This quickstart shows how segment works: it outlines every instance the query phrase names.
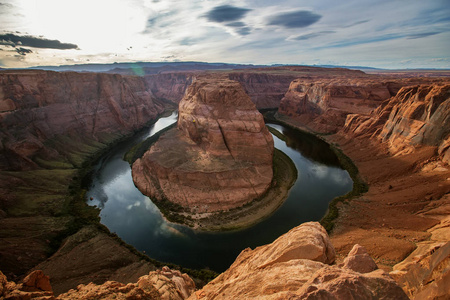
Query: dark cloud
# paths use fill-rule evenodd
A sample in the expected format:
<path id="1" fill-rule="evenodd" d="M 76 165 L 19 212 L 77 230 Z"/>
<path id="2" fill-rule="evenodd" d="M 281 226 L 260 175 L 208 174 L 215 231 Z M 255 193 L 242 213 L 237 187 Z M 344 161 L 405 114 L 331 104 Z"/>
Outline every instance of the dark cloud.
<path id="1" fill-rule="evenodd" d="M 25 56 L 27 54 L 32 53 L 32 50 L 20 47 L 15 49 L 17 53 L 19 53 L 21 55 Z"/>
<path id="2" fill-rule="evenodd" d="M 437 31 L 435 32 L 428 32 L 420 33 L 412 35 L 410 35 L 406 38 L 411 39 L 417 39 L 426 37 L 434 35 L 441 33 L 442 32 Z"/>
<path id="3" fill-rule="evenodd" d="M 298 41 L 311 39 L 316 37 L 328 34 L 335 33 L 335 31 L 321 31 L 319 32 L 306 34 L 302 35 L 292 38 L 292 40 L 298 40 Z"/>
<path id="4" fill-rule="evenodd" d="M 212 22 L 216 22 L 220 23 L 236 21 L 242 19 L 251 9 L 236 7 L 229 5 L 221 5 L 223 6 L 218 6 L 214 8 L 205 15 L 208 20 Z"/>
<path id="5" fill-rule="evenodd" d="M 299 11 L 285 13 L 281 13 L 270 17 L 268 21 L 268 25 L 277 25 L 282 26 L 286 28 L 300 28 L 309 26 L 319 21 L 322 16 L 310 11 L 301 10 Z"/>
<path id="6" fill-rule="evenodd" d="M 248 25 L 243 22 L 237 21 L 238 22 L 233 22 L 225 24 L 226 26 L 234 28 L 237 34 L 238 33 L 240 35 L 247 35 L 251 33 L 251 28 L 247 26 Z"/>
<path id="7" fill-rule="evenodd" d="M 36 48 L 60 49 L 62 50 L 73 49 L 78 49 L 78 45 L 67 43 L 62 43 L 57 40 L 51 40 L 40 37 L 28 36 L 20 36 L 13 34 L 0 34 L 0 45 L 6 45 L 15 47 L 18 46 L 24 46 Z"/>

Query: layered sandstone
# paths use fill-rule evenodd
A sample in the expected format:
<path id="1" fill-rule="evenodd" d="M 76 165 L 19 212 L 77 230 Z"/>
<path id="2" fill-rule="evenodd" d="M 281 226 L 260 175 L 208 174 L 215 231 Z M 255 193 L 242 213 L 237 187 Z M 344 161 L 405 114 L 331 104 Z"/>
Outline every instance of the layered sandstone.
<path id="1" fill-rule="evenodd" d="M 435 78 L 412 78 L 404 79 L 393 77 L 394 78 L 366 75 L 357 75 L 353 74 L 353 76 L 329 77 L 307 77 L 295 79 L 291 84 L 283 99 L 281 100 L 278 114 L 288 116 L 298 121 L 305 127 L 317 132 L 330 133 L 334 133 L 341 129 L 344 125 L 348 115 L 356 114 L 368 116 L 386 100 L 396 95 L 399 90 L 405 86 L 409 86 L 427 82 L 435 84 L 445 82 L 443 79 Z"/>
<path id="2" fill-rule="evenodd" d="M 155 98 L 144 80 L 139 77 L 102 74 L 65 72 L 61 73 L 45 71 L 11 71 L 0 73 L 0 122 L 3 129 L 0 134 L 2 142 L 0 146 L 0 168 L 7 169 L 35 168 L 34 156 L 40 154 L 47 158 L 52 158 L 66 154 L 63 144 L 58 148 L 58 143 L 54 143 L 56 147 L 47 147 L 48 141 L 60 137 L 71 137 L 81 141 L 86 138 L 102 142 L 109 141 L 112 135 L 118 136 L 129 133 L 140 128 L 159 114 L 165 108 Z"/>
<path id="3" fill-rule="evenodd" d="M 195 290 L 195 285 L 193 281 L 187 274 L 183 274 L 177 270 L 172 270 L 165 266 L 161 270 L 153 271 L 146 275 L 142 276 L 134 283 L 125 284 L 115 281 L 108 281 L 99 285 L 93 283 L 77 285 L 77 287 L 57 296 L 53 293 L 49 278 L 42 271 L 38 270 L 31 273 L 20 283 L 8 282 L 5 276 L 0 271 L 0 299 L 16 299 L 20 300 L 33 299 L 73 299 L 136 299 L 186 300 Z"/>
<path id="4" fill-rule="evenodd" d="M 365 265 L 374 263 L 370 256 L 360 255 L 365 250 L 356 245 L 354 250 L 349 254 L 347 259 L 352 262 L 341 266 L 331 265 L 335 259 L 335 252 L 323 227 L 318 222 L 309 222 L 301 225 L 284 234 L 271 244 L 259 247 L 253 250 L 245 249 L 238 257 L 231 267 L 200 290 L 195 292 L 189 299 L 383 299 L 408 299 L 404 292 L 387 273 L 377 268 L 367 269 Z"/>
<path id="5" fill-rule="evenodd" d="M 193 76 L 194 78 L 194 73 L 188 72 L 180 72 L 176 73 L 168 73 L 153 75 L 148 75 L 144 77 L 144 79 L 148 87 L 149 91 L 159 100 L 170 102 L 175 105 L 178 105 L 179 101 L 182 99 L 187 88 L 192 82 Z"/>
<path id="6" fill-rule="evenodd" d="M 378 138 L 387 145 L 391 153 L 395 155 L 405 154 L 413 152 L 415 147 L 422 146 L 429 146 L 438 147 L 440 155 L 444 161 L 449 162 L 450 116 L 450 85 L 445 84 L 443 85 L 426 85 L 406 87 L 401 89 L 395 96 L 386 101 L 381 105 L 369 116 L 353 115 L 348 116 L 344 129 L 345 132 L 355 135 L 372 135 Z"/>
<path id="7" fill-rule="evenodd" d="M 390 97 L 393 88 L 389 82 L 383 82 L 362 77 L 364 78 L 314 79 L 297 79 L 292 82 L 287 93 L 280 103 L 279 113 L 291 117 L 298 119 L 304 124 L 309 125 L 319 132 L 335 132 L 344 125 L 346 115 L 353 113 L 357 113 L 368 114 L 384 100 Z"/>
<path id="8" fill-rule="evenodd" d="M 232 80 L 235 80 L 241 83 L 255 105 L 259 109 L 274 108 L 278 108 L 281 100 L 288 89 L 291 81 L 297 77 L 293 74 L 271 74 L 268 68 L 267 73 L 261 72 L 253 72 L 249 71 L 243 72 L 230 73 L 228 77 Z"/>
<path id="9" fill-rule="evenodd" d="M 178 128 L 166 133 L 139 159 L 133 164 L 133 179 L 137 187 L 145 194 L 156 200 L 167 200 L 193 212 L 208 212 L 226 210 L 243 205 L 261 196 L 269 188 L 272 178 L 273 139 L 266 127 L 263 118 L 239 83 L 231 80 L 215 78 L 211 79 L 203 78 L 195 81 L 188 89 L 185 96 L 179 105 Z"/>

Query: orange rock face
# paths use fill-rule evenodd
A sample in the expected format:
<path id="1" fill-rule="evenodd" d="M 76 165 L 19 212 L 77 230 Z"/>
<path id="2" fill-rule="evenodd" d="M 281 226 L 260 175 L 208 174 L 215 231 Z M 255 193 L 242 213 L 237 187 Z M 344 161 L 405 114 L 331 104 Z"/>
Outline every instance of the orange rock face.
<path id="1" fill-rule="evenodd" d="M 269 188 L 272 178 L 273 139 L 265 126 L 263 118 L 239 83 L 226 79 L 198 79 L 188 89 L 185 96 L 179 105 L 178 128 L 164 134 L 144 155 L 133 164 L 133 180 L 141 192 L 158 200 L 166 199 L 193 212 L 208 212 L 224 210 L 241 206 L 260 196 Z"/>
<path id="2" fill-rule="evenodd" d="M 361 135 L 368 134 L 378 138 L 387 144 L 392 154 L 405 154 L 413 152 L 415 147 L 423 145 L 439 147 L 439 153 L 445 162 L 449 162 L 450 134 L 450 85 L 427 85 L 407 87 L 401 89 L 396 96 L 386 101 L 369 116 L 353 115 L 348 116 L 344 129 L 344 131 L 355 135 Z"/>
<path id="3" fill-rule="evenodd" d="M 200 290 L 191 295 L 190 300 L 205 299 L 383 299 L 409 299 L 404 292 L 386 272 L 376 269 L 361 271 L 358 265 L 368 261 L 374 264 L 369 256 L 361 258 L 356 256 L 366 251 L 360 247 L 348 254 L 348 261 L 356 261 L 360 263 L 339 267 L 330 265 L 335 260 L 335 253 L 327 234 L 323 227 L 318 222 L 309 222 L 296 227 L 280 237 L 271 244 L 259 247 L 253 250 L 245 249 L 228 270 L 223 273 Z"/>
<path id="4" fill-rule="evenodd" d="M 292 82 L 287 93 L 280 103 L 279 113 L 298 119 L 318 131 L 325 132 L 335 132 L 344 125 L 346 116 L 352 113 L 369 113 L 383 101 L 391 96 L 391 91 L 393 88 L 389 83 L 365 78 L 359 78 L 319 79 L 297 79 Z"/>

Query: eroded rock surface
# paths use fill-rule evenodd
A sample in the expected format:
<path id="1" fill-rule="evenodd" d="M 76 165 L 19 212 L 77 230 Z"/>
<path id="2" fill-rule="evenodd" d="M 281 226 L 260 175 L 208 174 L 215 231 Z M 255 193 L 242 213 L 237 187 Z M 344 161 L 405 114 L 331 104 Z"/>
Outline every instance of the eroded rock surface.
<path id="1" fill-rule="evenodd" d="M 429 78 L 410 78 L 406 79 L 382 77 L 358 74 L 348 74 L 344 76 L 334 77 L 314 76 L 295 79 L 291 84 L 280 104 L 279 111 L 280 115 L 285 115 L 297 120 L 304 126 L 316 132 L 333 133 L 341 129 L 344 125 L 348 115 L 357 114 L 364 116 L 370 115 L 372 111 L 381 105 L 384 100 L 396 95 L 399 90 L 403 87 L 427 83 L 433 84 L 445 82 L 445 80 Z"/>
<path id="2" fill-rule="evenodd" d="M 362 273 L 347 267 L 331 266 L 335 258 L 335 252 L 323 227 L 318 222 L 309 222 L 296 227 L 280 237 L 271 244 L 259 247 L 253 250 L 247 249 L 242 252 L 230 268 L 200 290 L 195 292 L 189 299 L 383 299 L 408 299 L 403 291 L 387 273 L 381 270 L 373 270 Z M 357 256 L 366 251 L 358 245 L 349 255 L 349 260 L 353 260 Z M 362 260 L 367 261 L 367 257 Z"/>
<path id="3" fill-rule="evenodd" d="M 145 299 L 178 300 L 186 299 L 195 289 L 195 285 L 192 279 L 187 275 L 164 266 L 161 270 L 153 271 L 146 275 L 140 277 L 137 282 L 125 284 L 115 281 L 108 281 L 98 285 L 94 283 L 84 284 L 77 285 L 77 287 L 55 297 L 50 284 L 48 276 L 44 275 L 42 271 L 38 270 L 31 273 L 24 279 L 22 283 L 16 284 L 13 282 L 8 282 L 5 276 L 0 271 L 0 299 L 28 300 L 29 299 L 47 299 L 45 300 L 60 299 L 74 300 L 83 299 Z"/>
<path id="4" fill-rule="evenodd" d="M 68 151 L 64 147 L 64 138 L 78 139 L 80 145 L 87 139 L 103 142 L 110 142 L 112 136 L 118 137 L 140 128 L 164 110 L 163 105 L 156 100 L 143 78 L 132 76 L 125 76 L 105 74 L 39 71 L 11 71 L 0 73 L 0 122 L 3 129 L 0 134 L 1 141 L 0 148 L 0 168 L 5 169 L 13 169 L 17 170 L 37 168 L 36 164 L 32 159 L 37 155 L 50 159 L 66 155 Z"/>
<path id="5" fill-rule="evenodd" d="M 273 148 L 273 139 L 266 127 L 263 118 L 239 83 L 228 79 L 202 78 L 195 81 L 188 89 L 185 96 L 179 105 L 178 127 L 166 133 L 139 159 L 133 164 L 133 179 L 137 187 L 145 194 L 157 200 L 167 200 L 177 204 L 193 212 L 208 212 L 224 210 L 241 206 L 261 196 L 270 186 L 273 174 L 272 166 Z"/>
<path id="6" fill-rule="evenodd" d="M 396 96 L 387 100 L 369 116 L 353 115 L 348 116 L 343 130 L 354 135 L 372 135 L 380 139 L 387 144 L 391 153 L 395 155 L 412 153 L 417 146 L 431 146 L 438 147 L 440 156 L 447 162 L 449 161 L 450 135 L 450 85 L 426 85 L 407 87 L 401 89 Z"/>

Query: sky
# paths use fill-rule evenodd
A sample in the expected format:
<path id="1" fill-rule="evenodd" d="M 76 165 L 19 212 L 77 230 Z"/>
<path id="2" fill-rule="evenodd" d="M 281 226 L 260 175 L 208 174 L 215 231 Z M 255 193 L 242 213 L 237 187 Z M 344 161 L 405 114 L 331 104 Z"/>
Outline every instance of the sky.
<path id="1" fill-rule="evenodd" d="M 251 0 L 229 1 L 200 0 L 0 0 L 0 67 L 11 68 L 44 65 L 65 65 L 91 63 L 181 61 L 193 61 L 256 64 L 283 64 L 363 66 L 394 69 L 413 68 L 450 68 L 450 0 L 349 0 L 345 1 L 327 0 Z"/>

